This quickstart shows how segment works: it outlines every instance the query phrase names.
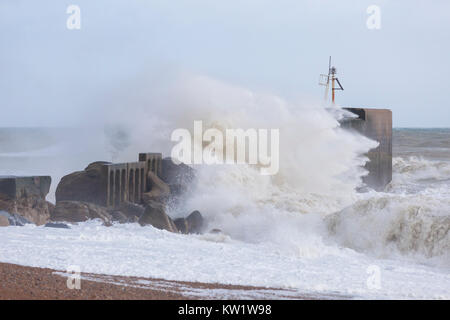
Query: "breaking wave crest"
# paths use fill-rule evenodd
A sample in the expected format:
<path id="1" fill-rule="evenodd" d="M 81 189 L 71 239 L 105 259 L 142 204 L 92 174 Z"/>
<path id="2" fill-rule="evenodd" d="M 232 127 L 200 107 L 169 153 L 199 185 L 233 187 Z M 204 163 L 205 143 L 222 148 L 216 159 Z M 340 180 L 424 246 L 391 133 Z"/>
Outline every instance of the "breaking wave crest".
<path id="1" fill-rule="evenodd" d="M 192 129 L 194 120 L 202 120 L 205 128 L 280 128 L 280 172 L 274 176 L 263 176 L 252 166 L 236 165 L 197 166 L 198 176 L 197 184 L 192 187 L 185 203 L 169 212 L 174 218 L 192 210 L 199 210 L 206 218 L 208 229 L 219 228 L 233 239 L 256 243 L 261 242 L 272 243 L 303 257 L 309 257 L 339 252 L 339 245 L 361 252 L 386 257 L 407 256 L 430 257 L 441 263 L 448 263 L 449 239 L 448 229 L 449 225 L 448 210 L 450 206 L 446 181 L 450 178 L 449 164 L 415 157 L 408 158 L 394 158 L 394 170 L 393 181 L 386 193 L 372 192 L 359 195 L 355 190 L 365 172 L 361 167 L 366 161 L 364 154 L 376 145 L 373 141 L 340 129 L 337 117 L 318 105 L 290 103 L 274 95 L 257 93 L 202 76 L 185 76 L 173 85 L 155 89 L 145 101 L 138 101 L 140 119 L 132 118 L 132 125 L 121 124 L 121 128 L 129 128 L 127 135 L 133 143 L 119 153 L 129 159 L 143 149 L 158 149 L 169 155 L 168 141 L 171 131 L 177 128 Z M 110 112 L 113 121 L 120 118 L 123 103 L 119 103 L 117 116 Z M 146 114 L 147 104 L 152 112 Z"/>
<path id="2" fill-rule="evenodd" d="M 380 257 L 392 257 L 400 255 L 417 259 L 422 262 L 432 263 L 440 265 L 450 266 L 450 187 L 448 183 L 450 178 L 450 164 L 444 161 L 432 160 L 417 157 L 401 158 L 393 158 L 393 180 L 386 193 L 379 193 L 373 192 L 361 195 L 360 200 L 326 219 L 329 230 L 332 236 L 339 244 L 359 251 L 373 254 Z"/>
<path id="3" fill-rule="evenodd" d="M 407 158 L 395 157 L 393 159 L 393 180 L 397 185 L 404 184 L 424 183 L 428 184 L 436 182 L 441 182 L 450 181 L 450 163 L 446 161 L 434 160 L 430 160 L 415 156 L 412 156 Z"/>
<path id="4" fill-rule="evenodd" d="M 432 258 L 438 264 L 450 265 L 450 218 L 448 211 L 450 204 L 450 198 L 438 197 L 431 195 L 397 195 L 383 194 L 360 200 L 351 206 L 326 218 L 330 232 L 341 245 L 351 248 L 360 252 L 370 253 L 383 258 L 391 258 L 399 254 L 424 260 L 420 258 Z"/>
<path id="5" fill-rule="evenodd" d="M 321 238 L 323 225 L 320 221 L 323 216 L 353 203 L 357 197 L 356 189 L 361 183 L 361 178 L 366 172 L 361 168 L 367 160 L 364 154 L 377 144 L 362 136 L 341 129 L 338 121 L 339 109 L 333 115 L 318 104 L 292 104 L 276 96 L 253 92 L 204 77 L 193 77 L 176 88 L 177 101 L 169 104 L 163 110 L 172 117 L 164 117 L 163 123 L 191 130 L 194 120 L 202 120 L 205 128 L 212 127 L 225 129 L 248 128 L 280 129 L 280 170 L 275 176 L 264 176 L 254 167 L 247 165 L 235 165 L 197 166 L 198 180 L 182 207 L 171 212 L 175 217 L 191 210 L 199 210 L 206 217 L 209 228 L 218 228 L 235 239 L 251 242 L 272 242 L 308 255 L 319 250 L 317 243 Z M 189 107 L 190 113 L 177 118 L 171 108 L 179 108 L 181 104 Z"/>

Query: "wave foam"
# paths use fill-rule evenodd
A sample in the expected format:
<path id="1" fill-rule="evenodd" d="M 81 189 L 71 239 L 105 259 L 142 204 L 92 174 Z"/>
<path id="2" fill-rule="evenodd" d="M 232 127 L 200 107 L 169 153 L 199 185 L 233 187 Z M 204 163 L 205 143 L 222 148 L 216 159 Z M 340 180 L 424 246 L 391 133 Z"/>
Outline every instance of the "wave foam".
<path id="1" fill-rule="evenodd" d="M 339 244 L 362 252 L 371 253 L 383 258 L 395 256 L 399 254 L 416 258 L 426 263 L 425 258 L 433 258 L 434 263 L 450 266 L 450 217 L 447 212 L 450 207 L 450 198 L 424 194 L 406 195 L 378 194 L 359 201 L 338 213 L 329 216 L 326 220 L 330 232 Z"/>

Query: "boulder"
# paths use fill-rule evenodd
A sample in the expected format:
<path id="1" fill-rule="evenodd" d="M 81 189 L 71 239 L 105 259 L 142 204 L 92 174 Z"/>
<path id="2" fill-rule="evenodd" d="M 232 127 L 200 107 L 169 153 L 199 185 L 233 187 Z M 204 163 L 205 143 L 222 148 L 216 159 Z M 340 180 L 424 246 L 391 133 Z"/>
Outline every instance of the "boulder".
<path id="1" fill-rule="evenodd" d="M 47 176 L 31 176 L 27 177 L 5 176 L 0 176 L 0 209 L 11 214 L 20 215 L 27 220 L 38 225 L 46 224 L 50 217 L 49 205 L 45 198 L 49 191 L 51 181 L 51 177 Z"/>
<path id="2" fill-rule="evenodd" d="M 186 234 L 193 233 L 199 233 L 202 231 L 203 223 L 203 218 L 200 212 L 196 210 L 196 211 L 192 212 L 187 218 L 181 218 L 175 219 L 174 223 L 179 231 Z"/>
<path id="3" fill-rule="evenodd" d="M 137 219 L 134 221 L 131 220 L 121 212 L 119 211 L 114 211 L 110 212 L 110 213 L 112 220 L 112 221 L 121 223 L 122 224 L 124 223 L 137 222 Z"/>
<path id="4" fill-rule="evenodd" d="M 89 219 L 89 210 L 87 204 L 81 202 L 73 201 L 59 201 L 56 205 L 52 213 L 51 218 L 52 221 L 82 222 Z"/>
<path id="5" fill-rule="evenodd" d="M 165 207 L 162 203 L 150 200 L 146 204 L 144 213 L 138 221 L 141 226 L 150 225 L 156 228 L 166 230 L 172 232 L 178 232 L 177 228 L 171 218 L 167 215 L 165 211 Z"/>
<path id="6" fill-rule="evenodd" d="M 7 217 L 0 214 L 0 227 L 10 226 L 9 221 Z"/>
<path id="7" fill-rule="evenodd" d="M 119 207 L 113 209 L 109 209 L 108 213 L 109 212 L 111 216 L 113 221 L 116 221 L 120 223 L 133 223 L 138 221 L 140 217 L 144 214 L 145 208 L 144 206 L 126 201 L 126 202 L 121 203 Z"/>
<path id="8" fill-rule="evenodd" d="M 23 226 L 26 224 L 30 224 L 31 222 L 20 215 L 18 214 L 12 214 L 5 211 L 0 211 L 0 226 Z"/>
<path id="9" fill-rule="evenodd" d="M 76 201 L 58 201 L 52 213 L 51 218 L 52 221 L 79 222 L 86 221 L 90 219 L 100 219 L 107 225 L 111 225 L 112 218 L 105 207 L 99 206 L 91 203 Z"/>
<path id="10" fill-rule="evenodd" d="M 47 202 L 45 200 L 37 198 L 24 198 L 15 200 L 7 199 L 0 199 L 0 209 L 8 212 L 14 214 L 21 216 L 32 223 L 39 225 L 45 224 L 50 218 L 50 214 Z"/>
<path id="11" fill-rule="evenodd" d="M 183 163 L 177 164 L 173 162 L 172 158 L 168 157 L 162 160 L 162 170 L 161 179 L 170 187 L 172 197 L 177 197 L 181 195 L 188 190 L 189 186 L 193 181 L 195 177 L 195 173 L 194 169 Z"/>
<path id="12" fill-rule="evenodd" d="M 47 204 L 50 215 L 51 215 L 55 207 L 56 206 L 52 203 L 47 201 Z"/>
<path id="13" fill-rule="evenodd" d="M 107 201 L 107 188 L 108 174 L 106 165 L 111 163 L 100 161 L 89 164 L 84 171 L 80 171 L 72 173 L 63 177 L 57 187 L 55 195 L 56 199 L 56 202 L 65 201 L 72 201 L 87 202 L 101 206 L 105 206 Z"/>
<path id="14" fill-rule="evenodd" d="M 55 228 L 70 229 L 70 228 L 67 224 L 61 223 L 55 223 L 51 222 L 44 225 L 46 226 L 43 227 Z"/>
<path id="15" fill-rule="evenodd" d="M 122 202 L 118 208 L 113 210 L 115 211 L 113 212 L 117 212 L 123 215 L 127 220 L 127 222 L 137 222 L 142 215 L 144 214 L 145 208 L 145 207 L 138 204 L 126 201 L 127 202 Z"/>
<path id="16" fill-rule="evenodd" d="M 144 206 L 135 203 L 127 202 L 128 201 L 121 203 L 119 207 L 118 206 L 118 211 L 122 212 L 124 215 L 130 218 L 135 218 L 135 217 L 139 218 L 144 214 L 145 208 Z"/>
<path id="17" fill-rule="evenodd" d="M 168 184 L 180 184 L 192 181 L 195 175 L 194 173 L 194 169 L 183 163 L 176 164 L 171 157 L 167 157 L 162 160 L 162 170 L 161 179 Z"/>
<path id="18" fill-rule="evenodd" d="M 112 221 L 123 223 L 132 223 L 137 222 L 144 212 L 144 207 L 140 205 L 128 202 L 122 202 L 120 206 L 116 208 L 108 209 L 109 214 L 111 215 Z"/>
<path id="19" fill-rule="evenodd" d="M 147 185 L 150 192 L 143 193 L 142 198 L 143 203 L 154 200 L 160 202 L 164 202 L 170 195 L 170 187 L 163 181 L 153 172 L 149 171 L 147 175 Z"/>
<path id="20" fill-rule="evenodd" d="M 196 210 L 191 213 L 186 219 L 189 233 L 200 233 L 202 230 L 204 222 L 204 219 L 200 212 Z"/>

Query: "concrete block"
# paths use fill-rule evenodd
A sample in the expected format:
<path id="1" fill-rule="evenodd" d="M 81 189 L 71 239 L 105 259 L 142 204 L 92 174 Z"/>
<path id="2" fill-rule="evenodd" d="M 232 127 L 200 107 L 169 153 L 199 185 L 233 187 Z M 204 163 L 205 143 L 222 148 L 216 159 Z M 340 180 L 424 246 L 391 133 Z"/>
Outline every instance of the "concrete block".
<path id="1" fill-rule="evenodd" d="M 50 188 L 51 182 L 51 176 L 0 176 L 0 197 L 6 199 L 15 200 L 25 198 L 29 198 L 34 197 L 44 199 L 48 193 Z"/>

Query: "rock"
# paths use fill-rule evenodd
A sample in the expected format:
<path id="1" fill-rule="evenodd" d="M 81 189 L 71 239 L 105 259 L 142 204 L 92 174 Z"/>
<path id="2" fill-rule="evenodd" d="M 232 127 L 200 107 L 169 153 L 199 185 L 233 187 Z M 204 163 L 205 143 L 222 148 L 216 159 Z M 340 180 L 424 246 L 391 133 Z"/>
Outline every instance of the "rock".
<path id="1" fill-rule="evenodd" d="M 172 232 L 178 232 L 177 228 L 171 218 L 167 215 L 165 211 L 165 207 L 162 203 L 151 200 L 147 202 L 144 213 L 139 220 L 139 223 L 141 226 L 150 225 L 154 226 L 155 228 L 162 229 Z"/>
<path id="2" fill-rule="evenodd" d="M 170 157 L 167 157 L 162 160 L 162 170 L 161 179 L 166 183 L 170 185 L 173 184 L 183 184 L 192 181 L 195 175 L 194 173 L 194 169 L 183 163 L 175 164 Z"/>
<path id="3" fill-rule="evenodd" d="M 112 218 L 105 207 L 104 207 L 89 203 L 77 201 L 58 201 L 52 213 L 51 218 L 52 221 L 80 222 L 86 221 L 90 219 L 100 219 L 107 225 L 111 225 Z"/>
<path id="4" fill-rule="evenodd" d="M 170 187 L 155 174 L 149 170 L 147 177 L 147 185 L 150 191 L 142 194 L 142 199 L 144 203 L 153 200 L 161 202 L 164 202 L 166 198 L 170 196 Z"/>
<path id="5" fill-rule="evenodd" d="M 202 229 L 204 220 L 203 217 L 200 212 L 196 210 L 197 211 L 193 211 L 186 219 L 188 225 L 188 229 L 189 233 L 200 233 Z"/>
<path id="6" fill-rule="evenodd" d="M 139 218 L 144 214 L 145 208 L 144 206 L 137 204 L 129 202 L 122 202 L 118 208 L 118 211 L 122 212 L 124 215 L 130 218 L 134 218 L 135 217 Z"/>
<path id="7" fill-rule="evenodd" d="M 174 223 L 180 233 L 186 234 L 188 229 L 187 223 L 185 218 L 178 218 L 174 220 Z"/>
<path id="8" fill-rule="evenodd" d="M 5 216 L 1 214 L 1 211 L 0 213 L 0 227 L 3 227 L 11 225 L 9 223 L 9 222 L 8 218 Z"/>
<path id="9" fill-rule="evenodd" d="M 15 208 L 9 211 L 10 212 L 15 213 L 20 215 L 26 219 L 37 225 L 42 225 L 49 221 L 50 217 L 50 214 L 47 202 L 43 199 L 29 198 L 19 199 L 15 204 Z"/>
<path id="10" fill-rule="evenodd" d="M 86 202 L 102 206 L 106 205 L 107 199 L 107 187 L 108 175 L 106 165 L 111 163 L 100 161 L 89 164 L 84 171 L 80 171 L 72 173 L 63 177 L 57 187 L 55 195 L 56 199 L 56 202 L 65 201 L 73 201 Z"/>
<path id="11" fill-rule="evenodd" d="M 119 211 L 112 211 L 111 213 L 110 211 L 111 218 L 112 216 L 112 221 L 118 222 L 122 224 L 124 223 L 135 222 L 138 220 L 136 218 L 136 221 L 130 221 L 130 219 L 121 212 Z"/>
<path id="12" fill-rule="evenodd" d="M 216 228 L 211 230 L 210 229 L 209 233 L 214 234 L 218 234 L 222 233 L 222 230 Z"/>
<path id="13" fill-rule="evenodd" d="M 0 176 L 0 209 L 7 212 L 12 215 L 20 215 L 27 221 L 40 225 L 45 224 L 50 218 L 49 206 L 45 198 L 49 191 L 51 181 L 51 177 L 47 176 L 33 176 L 27 177 L 5 176 Z"/>
<path id="14" fill-rule="evenodd" d="M 20 221 L 19 217 L 21 217 L 28 222 L 32 221 L 34 223 L 38 225 L 42 225 L 48 220 L 50 216 L 48 211 L 46 207 L 44 207 L 42 202 L 36 200 L 36 202 L 31 199 L 11 200 L 0 199 L 0 209 L 8 212 L 10 218 L 14 217 L 18 224 L 10 224 L 13 225 L 23 225 Z"/>
<path id="15" fill-rule="evenodd" d="M 23 226 L 26 224 L 30 224 L 33 222 L 31 222 L 25 218 L 18 214 L 12 214 L 5 211 L 0 211 L 0 226 Z"/>
<path id="16" fill-rule="evenodd" d="M 88 220 L 90 216 L 89 211 L 87 204 L 81 202 L 73 201 L 59 201 L 56 205 L 52 213 L 51 218 L 52 221 L 82 222 Z"/>
<path id="17" fill-rule="evenodd" d="M 162 159 L 162 170 L 161 179 L 169 186 L 171 193 L 172 197 L 179 197 L 188 190 L 190 185 L 193 181 L 195 177 L 195 173 L 194 169 L 183 163 L 175 164 L 170 157 Z"/>
<path id="18" fill-rule="evenodd" d="M 55 207 L 56 206 L 52 203 L 48 201 L 47 200 L 47 204 L 50 215 L 51 215 Z"/>
<path id="19" fill-rule="evenodd" d="M 178 230 L 182 233 L 188 234 L 191 233 L 200 233 L 202 229 L 203 225 L 203 218 L 200 212 L 196 210 L 196 211 L 192 212 L 187 218 L 179 218 L 174 221 L 175 224 Z"/>
<path id="20" fill-rule="evenodd" d="M 143 215 L 145 211 L 145 207 L 142 205 L 134 203 L 127 202 L 123 202 L 119 207 L 119 210 L 124 213 L 126 217 L 133 218 L 139 218 Z"/>
<path id="21" fill-rule="evenodd" d="M 129 202 L 122 202 L 118 208 L 110 209 L 109 212 L 111 216 L 113 221 L 116 221 L 120 223 L 133 223 L 138 221 L 140 217 L 144 214 L 145 207 L 141 205 Z"/>
<path id="22" fill-rule="evenodd" d="M 67 224 L 61 223 L 55 223 L 49 222 L 51 223 L 47 223 L 43 226 L 45 227 L 54 228 L 71 229 L 70 228 Z"/>
<path id="23" fill-rule="evenodd" d="M 26 224 L 32 224 L 32 222 L 22 216 L 18 214 L 12 213 L 14 214 L 10 214 L 10 220 L 9 218 L 10 225 L 15 226 L 23 226 Z"/>

